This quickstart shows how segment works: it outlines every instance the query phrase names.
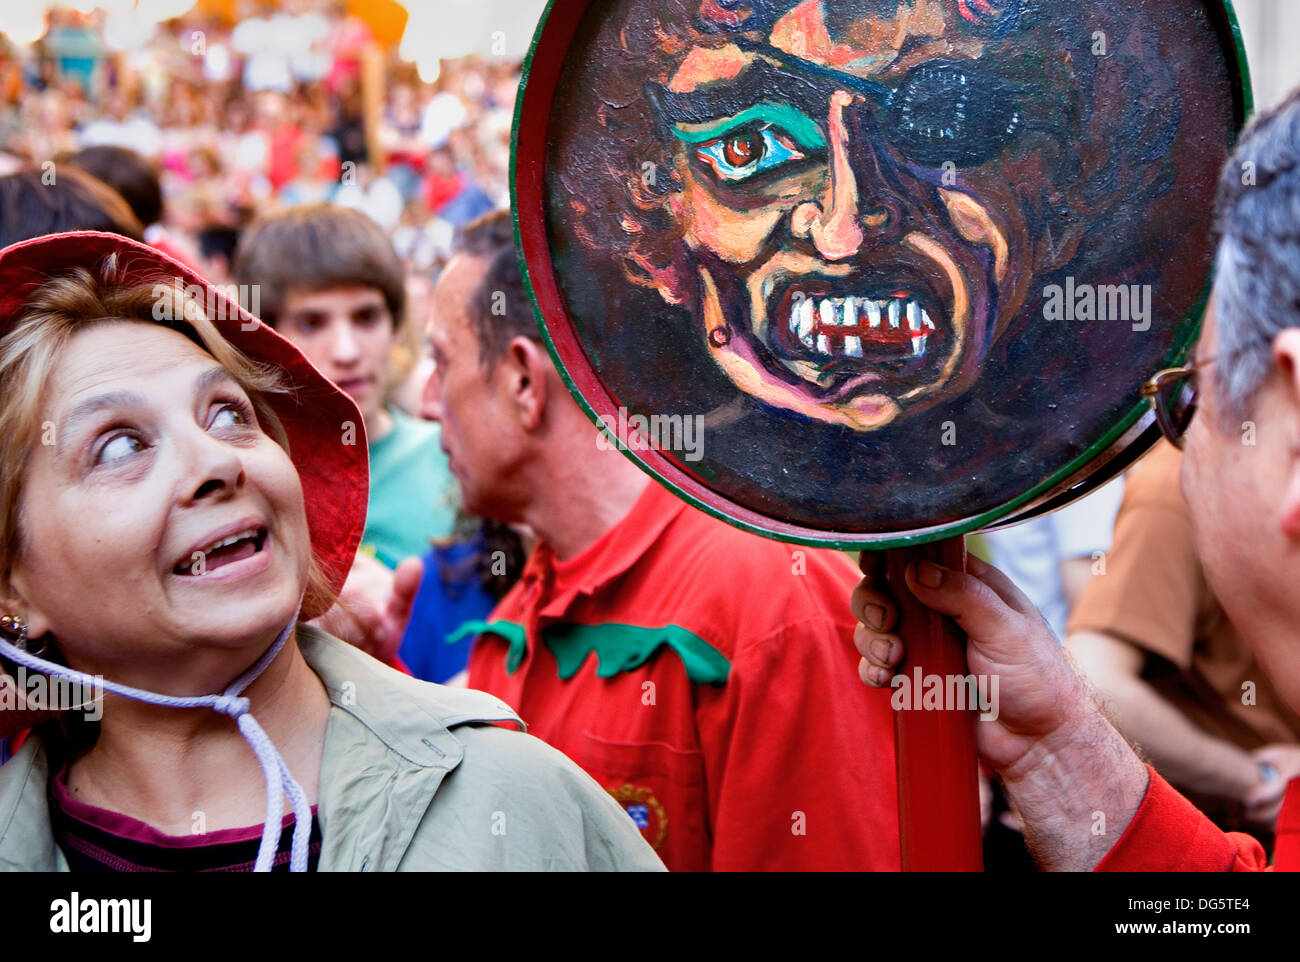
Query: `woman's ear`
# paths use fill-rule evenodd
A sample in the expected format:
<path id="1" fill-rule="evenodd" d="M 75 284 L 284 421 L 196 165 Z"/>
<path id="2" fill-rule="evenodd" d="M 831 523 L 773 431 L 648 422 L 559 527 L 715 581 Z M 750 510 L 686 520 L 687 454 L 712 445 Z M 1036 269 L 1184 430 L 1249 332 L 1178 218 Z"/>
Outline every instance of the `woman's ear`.
<path id="1" fill-rule="evenodd" d="M 26 626 L 29 639 L 41 638 L 51 630 L 50 623 L 41 610 L 26 600 L 31 596 L 26 589 L 25 579 L 21 571 L 16 570 L 11 572 L 7 579 L 0 580 L 0 615 L 6 615 L 17 618 Z"/>

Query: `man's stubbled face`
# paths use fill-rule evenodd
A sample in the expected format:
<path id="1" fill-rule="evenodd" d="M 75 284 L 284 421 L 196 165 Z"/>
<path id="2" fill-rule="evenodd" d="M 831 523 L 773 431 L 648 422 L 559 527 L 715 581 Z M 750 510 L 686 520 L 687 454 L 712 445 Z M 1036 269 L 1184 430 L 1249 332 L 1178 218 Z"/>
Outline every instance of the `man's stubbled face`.
<path id="1" fill-rule="evenodd" d="M 963 9 L 953 0 L 920 0 L 883 4 L 806 0 L 777 20 L 759 45 L 698 46 L 686 51 L 675 73 L 658 92 L 658 117 L 678 143 L 675 161 L 683 189 L 669 199 L 698 271 L 702 336 L 714 360 L 739 388 L 773 406 L 865 432 L 888 424 L 909 408 L 957 394 L 975 380 L 989 344 L 1022 305 L 1031 272 L 1018 266 L 1029 256 L 1028 232 L 1011 186 L 998 176 L 996 160 L 1023 123 L 1011 95 L 984 63 L 985 43 L 959 29 Z"/>

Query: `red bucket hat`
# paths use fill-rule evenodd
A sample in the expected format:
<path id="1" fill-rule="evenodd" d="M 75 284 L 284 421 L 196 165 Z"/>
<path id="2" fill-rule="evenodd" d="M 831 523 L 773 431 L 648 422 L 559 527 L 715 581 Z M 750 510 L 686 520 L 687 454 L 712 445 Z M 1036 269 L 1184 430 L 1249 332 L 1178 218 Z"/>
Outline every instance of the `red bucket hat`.
<path id="1" fill-rule="evenodd" d="M 176 278 L 204 289 L 213 323 L 230 344 L 252 359 L 281 369 L 293 392 L 270 395 L 266 399 L 280 419 L 288 437 L 290 454 L 301 480 L 313 553 L 331 588 L 338 593 L 347 577 L 363 532 L 368 502 L 368 451 L 361 414 L 353 401 L 314 368 L 296 347 L 188 267 L 153 248 L 115 234 L 96 232 L 68 232 L 27 240 L 0 250 L 0 338 L 7 334 L 35 287 L 73 267 L 96 270 L 107 255 L 118 254 L 119 274 L 124 284 L 174 283 Z M 355 444 L 343 444 L 344 424 L 355 424 Z M 306 599 L 300 616 L 304 621 L 325 613 L 311 609 Z"/>

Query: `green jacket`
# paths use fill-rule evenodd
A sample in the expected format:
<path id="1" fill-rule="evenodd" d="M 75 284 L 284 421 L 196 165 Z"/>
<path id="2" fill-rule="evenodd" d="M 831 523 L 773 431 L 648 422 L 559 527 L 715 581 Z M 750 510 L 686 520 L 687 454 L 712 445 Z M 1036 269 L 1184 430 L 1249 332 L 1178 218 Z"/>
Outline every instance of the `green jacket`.
<path id="1" fill-rule="evenodd" d="M 319 863 L 320 871 L 523 870 L 664 870 L 661 863 L 624 810 L 575 763 L 534 737 L 486 723 L 500 721 L 521 722 L 505 704 L 486 693 L 438 686 L 400 674 L 345 643 L 310 626 L 299 625 L 298 640 L 307 661 L 326 686 L 332 705 L 326 732 L 317 811 L 323 840 Z M 0 871 L 68 871 L 67 862 L 52 835 L 48 807 L 48 764 L 40 739 L 32 737 L 0 771 Z"/>

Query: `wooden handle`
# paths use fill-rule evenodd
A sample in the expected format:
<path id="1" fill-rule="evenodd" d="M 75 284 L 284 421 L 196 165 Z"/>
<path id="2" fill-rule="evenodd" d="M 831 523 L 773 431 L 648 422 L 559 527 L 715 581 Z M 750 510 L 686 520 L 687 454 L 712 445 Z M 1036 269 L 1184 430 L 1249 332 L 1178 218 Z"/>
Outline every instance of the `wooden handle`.
<path id="1" fill-rule="evenodd" d="M 947 679 L 967 675 L 966 636 L 953 620 L 923 607 L 907 589 L 904 572 L 911 563 L 929 560 L 957 570 L 965 570 L 966 557 L 964 537 L 936 543 L 887 551 L 884 565 L 887 582 L 900 610 L 897 632 L 906 645 L 906 657 L 896 671 L 907 678 L 894 687 L 896 752 L 902 866 L 905 871 L 979 871 L 983 870 L 974 709 L 926 710 L 921 699 L 927 678 L 938 675 L 946 692 L 953 689 Z M 862 557 L 864 569 L 871 559 Z"/>

